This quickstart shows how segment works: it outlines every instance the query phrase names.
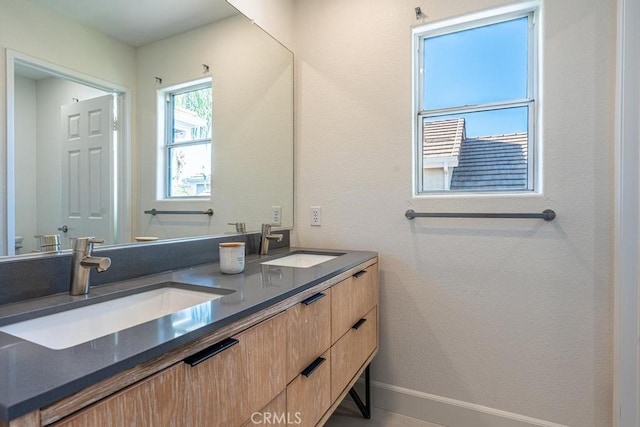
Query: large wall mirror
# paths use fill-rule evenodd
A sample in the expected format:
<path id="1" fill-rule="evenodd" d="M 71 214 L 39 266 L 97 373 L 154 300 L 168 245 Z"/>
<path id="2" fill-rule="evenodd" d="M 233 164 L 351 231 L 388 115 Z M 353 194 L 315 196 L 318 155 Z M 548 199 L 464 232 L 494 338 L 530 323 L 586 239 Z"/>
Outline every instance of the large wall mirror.
<path id="1" fill-rule="evenodd" d="M 1 0 L 0 46 L 6 50 L 7 92 L 6 170 L 2 222 L 2 255 L 34 254 L 51 248 L 41 236 L 60 234 L 61 249 L 68 249 L 74 237 L 93 235 L 111 244 L 236 232 L 231 223 L 244 222 L 247 231 L 259 230 L 261 223 L 273 222 L 275 211 L 282 227 L 293 227 L 293 55 L 288 49 L 223 0 L 184 0 L 177 11 L 173 1 L 114 2 L 61 0 L 56 2 L 33 0 L 20 2 Z M 202 85 L 209 88 L 209 105 L 202 107 L 193 100 L 182 101 L 174 95 Z M 154 210 L 176 213 L 151 215 L 147 212 Z M 214 215 L 182 212 L 206 212 L 211 209 Z"/>

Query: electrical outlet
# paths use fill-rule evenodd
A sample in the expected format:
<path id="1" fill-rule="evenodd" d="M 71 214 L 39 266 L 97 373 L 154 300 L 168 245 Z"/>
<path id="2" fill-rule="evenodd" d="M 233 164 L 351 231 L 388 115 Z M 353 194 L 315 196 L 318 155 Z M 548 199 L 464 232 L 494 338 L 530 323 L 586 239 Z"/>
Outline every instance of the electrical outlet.
<path id="1" fill-rule="evenodd" d="M 322 222 L 322 210 L 321 206 L 311 206 L 310 208 L 311 212 L 310 223 L 313 226 L 321 226 Z"/>
<path id="2" fill-rule="evenodd" d="M 282 207 L 280 206 L 272 206 L 271 209 L 271 221 L 270 221 L 272 225 L 281 225 L 282 221 Z"/>

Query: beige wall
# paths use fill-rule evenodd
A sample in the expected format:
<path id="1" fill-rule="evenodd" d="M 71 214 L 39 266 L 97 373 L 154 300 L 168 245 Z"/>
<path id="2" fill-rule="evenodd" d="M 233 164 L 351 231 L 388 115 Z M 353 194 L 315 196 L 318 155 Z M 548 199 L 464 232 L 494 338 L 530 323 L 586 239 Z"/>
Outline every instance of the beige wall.
<path id="1" fill-rule="evenodd" d="M 413 7 L 420 6 L 430 22 L 507 3 L 499 0 L 431 1 L 297 0 L 295 13 L 296 63 L 296 225 L 294 244 L 311 247 L 366 249 L 379 251 L 381 262 L 380 352 L 374 363 L 373 380 L 413 391 L 426 400 L 451 398 L 453 411 L 469 403 L 556 423 L 583 427 L 612 425 L 612 260 L 613 112 L 615 52 L 615 4 L 609 0 L 542 1 L 541 25 L 542 30 L 541 131 L 544 193 L 534 196 L 412 197 L 411 84 L 411 27 L 417 25 Z M 408 207 L 418 211 L 539 212 L 550 207 L 558 213 L 556 221 L 455 219 L 405 219 L 403 213 Z M 309 227 L 309 208 L 312 204 L 323 207 L 323 226 Z M 390 405 L 380 399 L 374 405 Z"/>

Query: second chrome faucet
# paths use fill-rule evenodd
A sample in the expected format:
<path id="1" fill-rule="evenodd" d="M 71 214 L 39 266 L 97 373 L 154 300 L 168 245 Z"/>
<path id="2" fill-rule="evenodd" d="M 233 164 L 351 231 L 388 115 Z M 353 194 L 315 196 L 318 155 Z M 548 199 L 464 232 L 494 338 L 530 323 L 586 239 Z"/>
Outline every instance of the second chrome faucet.
<path id="1" fill-rule="evenodd" d="M 273 234 L 271 230 L 272 226 L 271 224 L 262 224 L 261 235 L 260 247 L 259 254 L 262 255 L 267 255 L 269 248 L 269 242 L 272 240 L 278 242 L 282 241 L 284 235 L 280 234 Z"/>
<path id="2" fill-rule="evenodd" d="M 92 237 L 82 237 L 75 239 L 72 256 L 72 265 L 70 291 L 70 295 L 84 295 L 88 293 L 89 289 L 90 268 L 96 268 L 97 272 L 102 272 L 107 270 L 111 264 L 111 259 L 107 257 L 94 257 L 92 254 L 94 243 L 103 243 L 103 240 L 98 240 Z"/>

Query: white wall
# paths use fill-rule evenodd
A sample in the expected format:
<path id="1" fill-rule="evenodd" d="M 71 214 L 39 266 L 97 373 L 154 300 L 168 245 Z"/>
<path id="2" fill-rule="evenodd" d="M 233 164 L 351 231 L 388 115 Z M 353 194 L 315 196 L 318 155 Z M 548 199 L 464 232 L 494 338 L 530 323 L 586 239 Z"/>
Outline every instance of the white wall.
<path id="1" fill-rule="evenodd" d="M 615 3 L 608 0 L 543 1 L 541 113 L 544 175 L 542 195 L 526 197 L 412 197 L 411 84 L 411 26 L 508 3 L 500 0 L 429 1 L 359 0 L 297 0 L 295 13 L 296 63 L 296 217 L 295 244 L 311 247 L 367 249 L 379 251 L 381 264 L 380 351 L 374 363 L 373 378 L 379 391 L 399 398 L 374 401 L 374 405 L 412 413 L 448 425 L 478 426 L 501 425 L 551 425 L 522 417 L 581 427 L 609 426 L 612 421 L 612 290 L 611 281 L 613 158 L 613 108 L 615 53 Z M 550 207 L 558 213 L 556 221 L 455 219 L 404 219 L 403 212 L 410 207 L 417 211 L 538 212 Z M 440 414 L 402 405 L 403 399 L 417 398 L 425 409 L 444 401 L 447 410 Z M 323 206 L 323 226 L 309 227 L 310 205 Z M 414 9 L 419 5 L 428 18 L 416 22 Z M 462 422 L 466 408 L 473 408 L 471 422 Z M 493 422 L 480 421 L 483 414 L 494 414 Z"/>
<path id="2" fill-rule="evenodd" d="M 292 86 L 291 82 L 293 69 L 291 53 L 240 14 L 213 24 L 141 47 L 137 51 L 138 79 L 137 84 L 138 92 L 139 148 L 141 155 L 139 160 L 138 235 L 166 238 L 231 232 L 235 229 L 226 223 L 239 221 L 246 222 L 248 231 L 260 230 L 260 223 L 270 222 L 270 206 L 283 206 L 283 224 L 291 225 L 293 221 L 293 167 Z M 209 64 L 212 80 L 213 104 L 213 143 L 212 200 L 200 201 L 158 200 L 156 170 L 162 170 L 163 166 L 157 158 L 160 148 L 157 120 L 157 90 L 205 77 L 202 64 Z M 142 211 L 154 208 L 161 210 L 205 210 L 212 206 L 215 213 L 212 218 L 204 215 L 158 216 L 145 215 Z M 155 76 L 162 77 L 162 86 L 156 85 Z"/>
<path id="3" fill-rule="evenodd" d="M 0 0 L 0 77 L 0 105 L 6 106 L 6 49 L 10 49 L 86 75 L 89 75 L 121 87 L 134 88 L 135 78 L 135 50 L 131 47 L 97 32 L 56 15 L 27 1 L 21 0 Z M 4 215 L 6 208 L 6 175 L 4 171 L 0 177 L 0 225 L 0 243 L 6 234 L 6 219 Z M 6 117 L 3 113 L 0 122 L 0 165 L 6 165 Z M 0 246 L 0 254 L 4 250 Z"/>
<path id="4" fill-rule="evenodd" d="M 35 81 L 24 77 L 16 76 L 15 83 L 15 177 L 16 185 L 19 189 L 16 193 L 15 213 L 16 217 L 16 225 L 15 234 L 23 237 L 23 246 L 21 253 L 28 253 L 37 248 L 33 237 L 35 233 L 37 220 L 37 184 L 36 148 L 37 142 L 36 122 L 37 118 L 37 87 Z"/>
<path id="5" fill-rule="evenodd" d="M 258 25 L 263 28 L 277 40 L 289 49 L 293 49 L 294 44 L 293 23 L 293 10 L 294 0 L 228 0 L 231 5 L 250 18 Z"/>

